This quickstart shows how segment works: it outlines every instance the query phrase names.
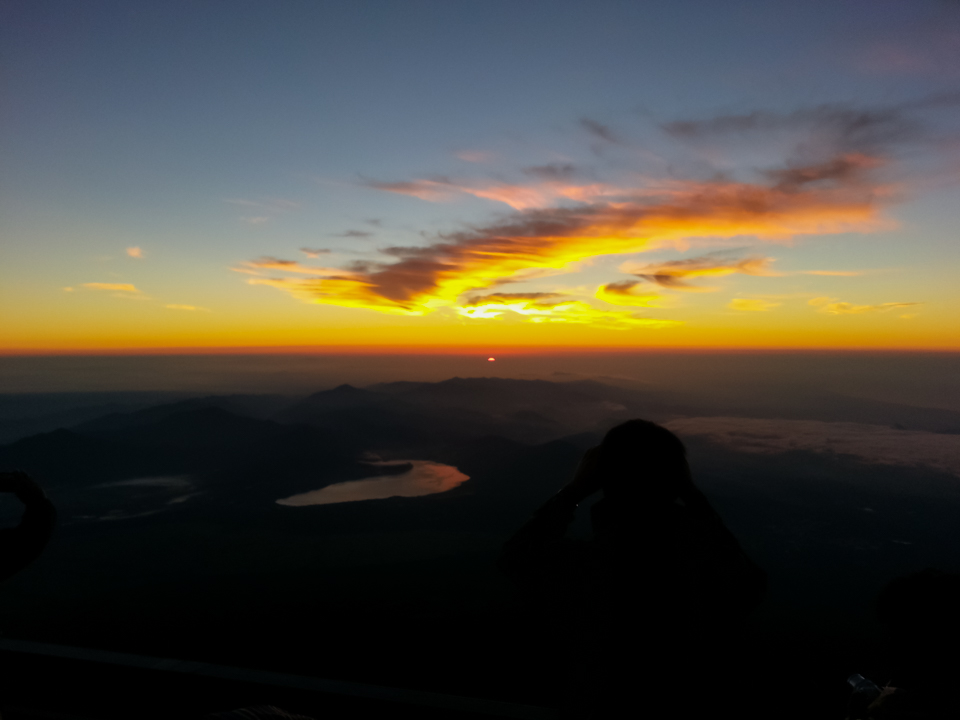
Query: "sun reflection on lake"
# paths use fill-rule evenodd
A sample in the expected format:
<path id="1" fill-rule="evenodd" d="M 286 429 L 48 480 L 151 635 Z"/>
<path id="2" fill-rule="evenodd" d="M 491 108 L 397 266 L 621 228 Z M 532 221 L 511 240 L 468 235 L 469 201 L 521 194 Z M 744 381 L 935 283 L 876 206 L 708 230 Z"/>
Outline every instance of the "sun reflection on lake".
<path id="1" fill-rule="evenodd" d="M 408 464 L 412 466 L 409 471 L 396 475 L 378 476 L 357 481 L 338 483 L 316 490 L 277 500 L 278 504 L 289 506 L 304 506 L 330 504 L 363 500 L 382 499 L 398 496 L 411 497 L 440 493 L 453 489 L 470 478 L 455 467 L 425 460 L 374 461 L 370 465 L 389 466 Z"/>

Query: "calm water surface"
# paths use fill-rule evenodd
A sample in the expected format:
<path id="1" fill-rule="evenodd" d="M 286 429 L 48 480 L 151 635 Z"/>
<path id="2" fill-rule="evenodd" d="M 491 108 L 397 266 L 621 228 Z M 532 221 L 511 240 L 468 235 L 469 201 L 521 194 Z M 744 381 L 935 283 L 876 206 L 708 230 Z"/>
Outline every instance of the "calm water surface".
<path id="1" fill-rule="evenodd" d="M 380 466 L 392 466 L 411 463 L 412 467 L 408 472 L 397 475 L 378 476 L 361 480 L 333 484 L 318 490 L 308 492 L 277 500 L 278 504 L 289 506 L 302 506 L 330 504 L 363 500 L 382 499 L 398 496 L 413 497 L 445 492 L 458 486 L 470 478 L 455 467 L 425 460 L 374 461 L 368 464 Z"/>

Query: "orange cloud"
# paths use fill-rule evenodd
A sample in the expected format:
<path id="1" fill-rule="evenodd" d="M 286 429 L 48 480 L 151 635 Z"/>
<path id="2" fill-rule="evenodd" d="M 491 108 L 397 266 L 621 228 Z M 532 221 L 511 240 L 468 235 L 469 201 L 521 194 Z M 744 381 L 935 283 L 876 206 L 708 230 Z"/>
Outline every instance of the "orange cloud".
<path id="1" fill-rule="evenodd" d="M 729 240 L 750 237 L 765 241 L 786 241 L 798 236 L 874 231 L 895 226 L 880 211 L 899 197 L 900 187 L 886 179 L 891 148 L 930 140 L 917 114 L 960 102 L 960 96 L 931 97 L 910 103 L 870 109 L 829 104 L 788 113 L 757 112 L 661 125 L 668 136 L 685 143 L 701 143 L 748 133 L 798 134 L 791 146 L 803 151 L 776 167 L 752 173 L 753 182 L 728 174 L 709 181 L 633 176 L 619 184 L 576 180 L 593 173 L 567 162 L 519 168 L 530 182 L 457 180 L 442 176 L 397 182 L 363 181 L 368 187 L 440 203 L 468 195 L 506 204 L 517 212 L 502 221 L 440 236 L 428 245 L 384 248 L 382 261 L 349 264 L 341 268 L 316 268 L 268 257 L 234 268 L 253 275 L 248 282 L 273 286 L 312 302 L 423 316 L 441 307 L 476 308 L 460 300 L 468 293 L 571 271 L 576 265 L 604 255 L 630 254 L 696 239 Z M 630 273 L 662 287 L 685 290 L 710 289 L 691 283 L 690 279 L 731 274 L 774 275 L 767 257 L 732 260 L 703 257 L 655 264 L 629 266 Z M 608 127 L 585 117 L 579 126 L 590 135 L 597 157 L 627 142 Z M 650 303 L 631 284 L 613 283 L 598 288 L 597 299 L 641 306 Z M 853 272 L 814 270 L 807 274 L 849 275 Z M 858 307 L 839 304 L 835 312 L 855 312 Z M 527 299 L 526 309 L 546 302 Z M 462 159 L 481 159 L 465 150 Z"/>
<path id="2" fill-rule="evenodd" d="M 872 312 L 882 312 L 899 308 L 921 305 L 923 303 L 915 302 L 892 302 L 875 305 L 857 305 L 847 302 L 837 302 L 836 298 L 822 297 L 818 297 L 808 301 L 809 305 L 817 307 L 819 312 L 830 314 L 860 314 Z"/>
<path id="3" fill-rule="evenodd" d="M 518 315 L 525 321 L 535 323 L 563 323 L 584 324 L 612 329 L 626 329 L 634 327 L 659 328 L 680 325 L 679 321 L 648 318 L 626 311 L 613 311 L 597 309 L 588 303 L 555 293 L 496 293 L 467 300 L 458 310 L 463 317 L 490 319 L 496 318 L 508 312 Z"/>
<path id="4" fill-rule="evenodd" d="M 515 293 L 493 293 L 482 296 L 478 296 L 466 299 L 462 304 L 464 307 L 481 305 L 487 303 L 507 303 L 519 301 L 533 301 L 548 306 L 554 305 L 569 300 L 569 296 L 562 293 L 544 292 L 530 292 L 528 293 L 519 292 Z"/>
<path id="5" fill-rule="evenodd" d="M 693 277 L 722 276 L 737 273 L 752 275 L 773 276 L 779 275 L 768 268 L 773 259 L 762 257 L 753 257 L 737 260 L 723 260 L 709 255 L 695 258 L 643 265 L 635 263 L 625 263 L 620 269 L 666 288 L 693 291 L 706 291 L 714 288 L 692 285 L 686 280 Z"/>
<path id="6" fill-rule="evenodd" d="M 456 186 L 457 191 L 477 197 L 502 202 L 517 210 L 524 210 L 529 208 L 546 207 L 552 200 L 551 194 L 537 187 L 529 187 L 517 185 L 501 184 L 478 188 L 466 186 Z"/>
<path id="7" fill-rule="evenodd" d="M 697 238 L 728 240 L 745 236 L 767 241 L 785 241 L 797 236 L 876 231 L 893 225 L 880 214 L 883 207 L 897 199 L 897 188 L 881 180 L 886 158 L 885 148 L 911 136 L 913 126 L 900 109 L 869 112 L 826 106 L 788 115 L 758 113 L 662 126 L 673 137 L 689 141 L 725 133 L 811 127 L 819 159 L 808 163 L 786 162 L 782 167 L 761 172 L 754 183 L 725 177 L 709 181 L 647 178 L 635 175 L 629 185 L 575 181 L 582 171 L 570 163 L 522 168 L 530 183 L 459 181 L 444 177 L 396 182 L 364 181 L 368 187 L 438 202 L 469 195 L 504 203 L 517 211 L 505 220 L 442 236 L 428 245 L 383 248 L 383 261 L 348 264 L 340 268 L 313 267 L 275 258 L 261 258 L 234 268 L 251 276 L 249 283 L 273 286 L 311 302 L 422 316 L 444 306 L 466 310 L 481 306 L 460 300 L 468 294 L 502 285 L 562 273 L 598 256 L 636 253 Z M 733 274 L 774 275 L 767 257 L 737 259 L 699 258 L 628 267 L 630 273 L 662 287 L 685 290 L 708 289 L 689 282 L 693 278 Z M 599 287 L 596 297 L 606 302 L 639 306 L 651 306 L 655 299 L 636 292 L 634 284 L 612 283 Z M 624 142 L 607 127 L 586 118 L 580 124 L 596 140 L 611 146 Z M 566 316 L 602 312 L 579 300 L 570 300 Z M 527 298 L 523 309 L 541 311 L 546 301 Z M 477 316 L 480 311 L 472 309 L 464 315 Z"/>
<path id="8" fill-rule="evenodd" d="M 800 274 L 820 276 L 852 277 L 862 275 L 862 273 L 858 271 L 802 271 Z"/>
<path id="9" fill-rule="evenodd" d="M 125 283 L 84 283 L 83 286 L 90 289 L 100 290 L 117 291 L 136 294 L 141 292 L 133 284 Z"/>
<path id="10" fill-rule="evenodd" d="M 785 187 L 779 178 L 773 186 L 729 181 L 672 183 L 663 191 L 642 188 L 642 196 L 591 202 L 578 207 L 533 209 L 520 212 L 505 222 L 442 237 L 441 241 L 423 247 L 390 247 L 381 251 L 395 262 L 371 263 L 357 269 L 304 268 L 296 262 L 265 258 L 245 264 L 241 271 L 278 270 L 319 276 L 310 280 L 255 278 L 251 282 L 273 285 L 315 302 L 409 314 L 425 314 L 439 307 L 455 305 L 459 296 L 467 291 L 491 287 L 532 271 L 561 270 L 573 263 L 601 255 L 634 253 L 690 237 L 730 238 L 747 235 L 769 240 L 801 235 L 875 230 L 889 225 L 878 213 L 888 196 L 883 190 L 845 174 L 832 181 Z M 750 258 L 733 262 L 697 259 L 640 268 L 653 281 L 669 287 L 684 287 L 686 277 L 734 273 L 771 274 L 765 258 Z"/>
<path id="11" fill-rule="evenodd" d="M 463 182 L 442 178 L 431 180 L 421 179 L 399 182 L 366 181 L 364 185 L 375 189 L 406 195 L 430 202 L 449 202 L 464 194 L 506 204 L 516 210 L 523 210 L 548 207 L 558 199 L 569 199 L 583 202 L 602 197 L 627 196 L 637 194 L 639 190 L 598 183 L 579 185 L 563 181 L 565 166 L 543 166 L 524 169 L 525 173 L 546 179 L 533 185 L 525 185 L 506 183 Z"/>
<path id="12" fill-rule="evenodd" d="M 532 187 L 502 183 L 473 186 L 443 179 L 439 180 L 418 180 L 402 182 L 389 182 L 367 181 L 366 186 L 389 192 L 407 195 L 431 202 L 443 202 L 452 200 L 458 195 L 464 194 L 504 203 L 517 210 L 547 206 L 556 195 Z"/>
<path id="13" fill-rule="evenodd" d="M 419 180 L 395 182 L 370 181 L 364 182 L 366 186 L 383 191 L 406 195 L 433 202 L 441 202 L 451 199 L 456 193 L 456 187 L 448 181 L 442 180 Z"/>
<path id="14" fill-rule="evenodd" d="M 130 257 L 139 259 L 143 257 L 143 250 L 139 247 L 135 246 L 126 248 L 126 254 Z"/>
<path id="15" fill-rule="evenodd" d="M 343 271 L 338 269 L 304 265 L 297 261 L 291 260 L 286 260 L 268 256 L 265 256 L 254 260 L 241 263 L 240 267 L 232 268 L 236 271 L 251 274 L 257 274 L 262 270 L 278 270 L 300 274 L 324 276 L 342 274 Z"/>
<path id="16" fill-rule="evenodd" d="M 727 306 L 731 309 L 742 311 L 762 312 L 770 310 L 781 305 L 781 303 L 768 301 L 761 299 L 733 298 Z"/>

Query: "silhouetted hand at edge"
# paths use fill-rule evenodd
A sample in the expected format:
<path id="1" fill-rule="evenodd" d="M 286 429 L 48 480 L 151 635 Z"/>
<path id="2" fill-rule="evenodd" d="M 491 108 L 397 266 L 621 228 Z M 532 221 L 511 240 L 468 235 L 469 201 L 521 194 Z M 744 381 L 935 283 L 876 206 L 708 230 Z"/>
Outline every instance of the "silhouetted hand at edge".
<path id="1" fill-rule="evenodd" d="M 31 478 L 25 473 L 21 471 L 9 471 L 7 472 L 0 472 L 0 493 L 14 493 L 21 502 L 28 504 L 34 501 L 46 499 L 46 495 L 40 486 Z"/>
<path id="2" fill-rule="evenodd" d="M 25 507 L 24 513 L 17 527 L 0 528 L 0 581 L 5 580 L 31 563 L 43 550 L 51 536 L 56 522 L 56 510 L 40 486 L 25 473 L 20 471 L 0 472 L 0 493 L 13 493 Z"/>

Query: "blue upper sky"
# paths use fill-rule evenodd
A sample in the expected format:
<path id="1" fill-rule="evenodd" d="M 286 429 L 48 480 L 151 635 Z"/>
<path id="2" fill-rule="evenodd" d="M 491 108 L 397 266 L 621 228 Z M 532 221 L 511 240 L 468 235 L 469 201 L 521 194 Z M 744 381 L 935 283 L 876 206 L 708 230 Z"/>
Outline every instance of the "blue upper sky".
<path id="1" fill-rule="evenodd" d="M 760 111 L 785 114 L 826 104 L 887 109 L 960 89 L 960 2 L 859 0 L 610 2 L 444 2 L 265 2 L 9 1 L 0 9 L 3 55 L 0 149 L 3 164 L 1 208 L 8 281 L 27 297 L 45 283 L 53 288 L 89 282 L 138 281 L 113 268 L 97 274 L 94 264 L 136 245 L 157 272 L 178 282 L 250 292 L 226 267 L 259 255 L 289 256 L 303 245 L 370 254 L 375 246 L 423 244 L 424 238 L 505 217 L 512 209 L 474 196 L 447 203 L 426 202 L 368 185 L 421 179 L 518 183 L 528 167 L 577 165 L 581 182 L 610 182 L 628 173 L 704 180 L 726 171 L 740 179 L 767 160 L 765 147 L 745 141 L 737 160 L 669 148 L 661 124 Z M 926 253 L 958 260 L 955 247 L 942 239 L 952 225 L 952 189 L 937 181 L 896 210 L 928 227 Z M 935 134 L 950 133 L 952 118 L 927 117 Z M 858 252 L 843 250 L 836 261 L 862 265 Z M 887 264 L 905 262 L 899 239 Z M 933 162 L 906 148 L 905 163 Z"/>

